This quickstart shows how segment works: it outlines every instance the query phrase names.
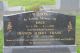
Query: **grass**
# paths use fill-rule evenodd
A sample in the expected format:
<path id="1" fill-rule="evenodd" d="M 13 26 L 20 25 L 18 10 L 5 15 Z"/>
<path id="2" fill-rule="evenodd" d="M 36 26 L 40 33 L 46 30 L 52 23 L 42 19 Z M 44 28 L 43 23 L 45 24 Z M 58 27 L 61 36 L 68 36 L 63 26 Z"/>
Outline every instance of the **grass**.
<path id="1" fill-rule="evenodd" d="M 78 46 L 77 51 L 77 53 L 80 53 L 80 48 Z"/>
<path id="2" fill-rule="evenodd" d="M 76 41 L 77 45 L 80 45 L 80 16 L 77 16 L 76 21 Z"/>
<path id="3" fill-rule="evenodd" d="M 77 48 L 77 52 L 80 53 L 80 16 L 77 16 L 76 19 L 76 40 Z"/>
<path id="4" fill-rule="evenodd" d="M 2 53 L 3 49 L 2 50 L 3 46 L 3 41 L 4 43 L 3 38 L 3 33 L 4 32 L 0 31 L 0 53 Z"/>
<path id="5" fill-rule="evenodd" d="M 16 1 L 12 0 L 7 0 L 9 4 L 9 6 L 23 6 L 27 9 L 25 10 L 34 10 L 35 7 L 39 8 L 40 6 L 45 5 L 52 5 L 56 3 L 56 1 L 54 0 L 45 0 L 47 1 L 43 0 L 14 0 Z M 34 8 L 33 9 L 33 7 L 34 7 Z"/>

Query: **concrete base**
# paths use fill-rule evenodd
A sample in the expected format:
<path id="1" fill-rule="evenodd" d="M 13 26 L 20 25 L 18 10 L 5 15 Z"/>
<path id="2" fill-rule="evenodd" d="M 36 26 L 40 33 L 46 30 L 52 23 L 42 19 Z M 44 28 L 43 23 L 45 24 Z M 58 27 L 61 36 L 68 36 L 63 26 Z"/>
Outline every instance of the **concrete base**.
<path id="1" fill-rule="evenodd" d="M 70 45 L 72 46 L 68 45 L 70 46 L 66 45 L 68 46 L 62 45 L 57 45 L 55 46 L 8 46 L 4 47 L 4 51 L 2 52 L 7 53 L 77 53 L 76 50 L 76 46 L 74 46 Z"/>

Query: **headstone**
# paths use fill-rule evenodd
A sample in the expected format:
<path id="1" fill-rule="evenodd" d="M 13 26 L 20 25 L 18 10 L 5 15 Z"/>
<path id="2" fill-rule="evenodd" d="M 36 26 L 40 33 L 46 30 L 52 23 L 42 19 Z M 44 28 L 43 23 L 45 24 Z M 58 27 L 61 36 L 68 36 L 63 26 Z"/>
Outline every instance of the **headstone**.
<path id="1" fill-rule="evenodd" d="M 61 13 L 45 12 L 22 12 L 24 13 L 17 14 L 13 15 L 15 14 L 9 15 L 4 15 L 4 53 L 8 52 L 9 53 L 54 53 L 52 52 L 57 53 L 75 53 L 76 49 L 75 51 L 75 16 L 60 14 Z"/>
<path id="2" fill-rule="evenodd" d="M 8 4 L 8 2 L 4 1 L 3 0 L 4 7 L 4 11 L 7 11 L 9 7 Z"/>
<path id="3" fill-rule="evenodd" d="M 56 5 L 57 9 L 64 10 L 79 10 L 80 8 L 80 0 L 56 0 Z"/>

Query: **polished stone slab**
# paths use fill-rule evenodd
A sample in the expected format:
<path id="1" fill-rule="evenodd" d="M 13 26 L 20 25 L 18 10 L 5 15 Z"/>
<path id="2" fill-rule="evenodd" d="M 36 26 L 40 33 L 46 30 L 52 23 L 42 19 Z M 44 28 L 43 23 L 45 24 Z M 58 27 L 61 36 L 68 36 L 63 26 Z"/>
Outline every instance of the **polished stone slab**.
<path id="1" fill-rule="evenodd" d="M 4 47 L 4 53 L 8 53 L 6 52 L 11 53 L 76 53 L 76 46 L 73 45 L 72 47 L 71 45 L 67 46 L 63 45 L 59 46 L 55 45 L 57 46 L 26 46 L 28 47 L 24 46 L 18 47 L 20 46 L 14 47 L 15 46 L 11 47 Z"/>

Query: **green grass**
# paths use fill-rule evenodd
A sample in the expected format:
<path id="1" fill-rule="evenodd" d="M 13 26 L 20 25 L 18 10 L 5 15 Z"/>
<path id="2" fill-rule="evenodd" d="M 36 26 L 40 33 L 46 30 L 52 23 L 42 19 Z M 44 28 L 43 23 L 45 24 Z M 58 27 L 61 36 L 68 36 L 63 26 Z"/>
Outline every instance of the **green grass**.
<path id="1" fill-rule="evenodd" d="M 16 1 L 12 0 L 7 0 L 9 4 L 9 6 L 23 6 L 27 9 L 25 10 L 35 10 L 33 9 L 37 7 L 38 8 L 43 5 L 52 5 L 56 3 L 56 1 L 54 0 L 14 0 Z"/>
<path id="2" fill-rule="evenodd" d="M 77 51 L 77 53 L 80 53 L 80 48 L 78 46 Z"/>
<path id="3" fill-rule="evenodd" d="M 80 16 L 77 16 L 76 19 L 76 43 L 79 47 L 80 45 Z"/>
<path id="4" fill-rule="evenodd" d="M 3 39 L 3 33 L 4 32 L 0 31 L 0 53 L 2 53 L 3 43 L 4 42 Z"/>
<path id="5" fill-rule="evenodd" d="M 77 52 L 80 53 L 80 16 L 77 16 L 76 19 L 76 40 L 77 48 Z"/>

